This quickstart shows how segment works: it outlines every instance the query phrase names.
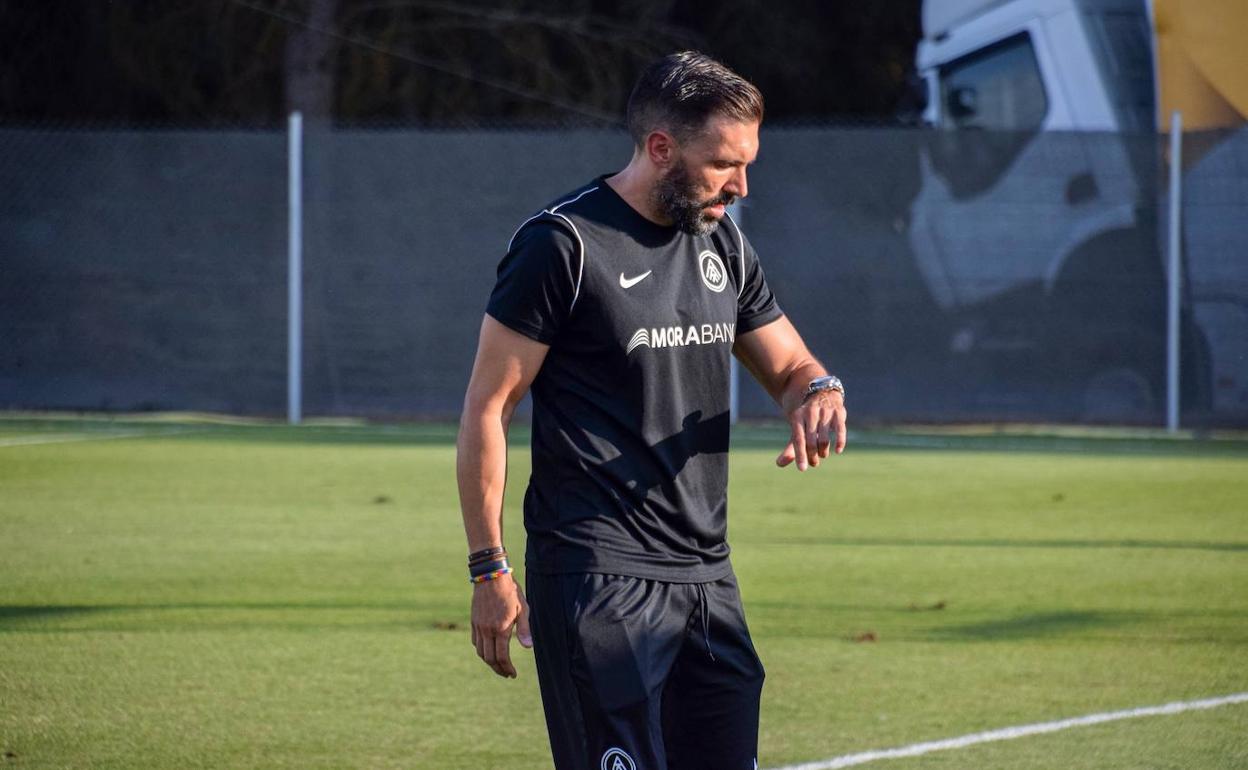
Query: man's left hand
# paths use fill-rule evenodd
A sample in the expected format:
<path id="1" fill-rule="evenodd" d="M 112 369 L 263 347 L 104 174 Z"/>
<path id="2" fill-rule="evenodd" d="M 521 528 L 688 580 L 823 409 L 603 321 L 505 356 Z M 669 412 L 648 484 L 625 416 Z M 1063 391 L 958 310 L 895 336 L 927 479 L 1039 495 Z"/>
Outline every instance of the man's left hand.
<path id="1" fill-rule="evenodd" d="M 826 391 L 810 396 L 788 415 L 792 438 L 776 459 L 777 466 L 784 467 L 796 461 L 796 466 L 799 471 L 818 466 L 821 460 L 828 457 L 833 448 L 836 454 L 842 453 L 846 444 L 847 411 L 845 407 L 843 394 L 837 391 Z M 834 446 L 831 438 L 834 432 L 835 438 Z"/>

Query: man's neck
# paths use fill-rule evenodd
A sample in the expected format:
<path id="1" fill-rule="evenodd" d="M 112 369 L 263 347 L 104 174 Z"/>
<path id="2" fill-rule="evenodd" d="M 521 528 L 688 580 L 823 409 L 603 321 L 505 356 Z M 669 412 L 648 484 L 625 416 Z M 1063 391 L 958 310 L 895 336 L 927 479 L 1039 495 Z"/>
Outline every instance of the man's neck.
<path id="1" fill-rule="evenodd" d="M 672 222 L 663 216 L 655 209 L 652 192 L 657 179 L 651 170 L 640 167 L 635 157 L 627 167 L 618 173 L 604 180 L 625 202 L 645 219 L 662 226 L 672 226 Z"/>

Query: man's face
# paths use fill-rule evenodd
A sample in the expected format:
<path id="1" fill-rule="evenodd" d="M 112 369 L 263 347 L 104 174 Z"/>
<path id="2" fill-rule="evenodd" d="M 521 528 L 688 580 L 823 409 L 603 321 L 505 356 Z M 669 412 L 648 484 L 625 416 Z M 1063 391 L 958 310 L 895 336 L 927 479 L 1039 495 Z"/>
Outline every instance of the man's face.
<path id="1" fill-rule="evenodd" d="M 756 159 L 759 143 L 757 122 L 743 122 L 718 116 L 710 119 L 704 131 L 680 146 L 671 165 L 656 185 L 654 193 L 658 210 L 684 232 L 694 235 L 706 235 L 714 231 L 725 214 L 726 207 L 748 194 L 746 167 Z"/>

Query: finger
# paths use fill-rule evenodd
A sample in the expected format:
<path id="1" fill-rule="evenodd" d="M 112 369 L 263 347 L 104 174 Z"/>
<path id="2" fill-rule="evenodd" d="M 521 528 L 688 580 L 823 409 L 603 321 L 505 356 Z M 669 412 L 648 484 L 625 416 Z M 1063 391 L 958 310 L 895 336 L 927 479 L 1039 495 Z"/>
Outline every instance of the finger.
<path id="1" fill-rule="evenodd" d="M 844 450 L 847 440 L 847 411 L 842 405 L 837 411 L 835 422 L 836 435 L 835 452 L 840 455 Z"/>
<path id="2" fill-rule="evenodd" d="M 829 455 L 831 445 L 830 434 L 830 424 L 831 420 L 825 420 L 822 416 L 817 425 L 816 438 L 818 456 L 826 459 Z"/>
<path id="3" fill-rule="evenodd" d="M 530 614 L 529 605 L 521 589 L 517 585 L 517 591 L 521 604 L 521 611 L 516 628 L 518 641 L 524 648 L 532 648 L 533 644 L 529 618 Z"/>
<path id="4" fill-rule="evenodd" d="M 776 465 L 783 468 L 795 461 L 795 450 L 792 441 L 790 441 L 776 458 Z"/>
<path id="5" fill-rule="evenodd" d="M 817 430 L 817 441 L 821 458 L 827 458 L 833 448 L 836 417 L 836 407 L 828 402 L 820 405 L 819 422 Z"/>
<path id="6" fill-rule="evenodd" d="M 791 420 L 792 444 L 794 451 L 797 469 L 800 471 L 806 471 L 808 464 L 806 450 L 806 446 L 805 429 L 800 417 L 795 415 Z"/>
<path id="7" fill-rule="evenodd" d="M 505 675 L 500 668 L 497 652 L 497 638 L 495 633 L 487 629 L 482 631 L 482 657 L 486 664 L 497 674 L 501 676 Z"/>
<path id="8" fill-rule="evenodd" d="M 510 648 L 511 632 L 509 628 L 506 632 L 495 635 L 494 640 L 495 670 L 500 676 L 515 678 L 517 673 L 510 659 Z"/>
<path id="9" fill-rule="evenodd" d="M 817 400 L 806 408 L 804 419 L 806 450 L 809 463 L 812 467 L 817 467 L 820 460 L 818 441 L 819 415 L 819 404 Z"/>
<path id="10" fill-rule="evenodd" d="M 488 664 L 490 663 L 486 656 L 486 647 L 485 640 L 486 638 L 484 632 L 474 629 L 474 647 L 475 645 L 479 657 Z"/>

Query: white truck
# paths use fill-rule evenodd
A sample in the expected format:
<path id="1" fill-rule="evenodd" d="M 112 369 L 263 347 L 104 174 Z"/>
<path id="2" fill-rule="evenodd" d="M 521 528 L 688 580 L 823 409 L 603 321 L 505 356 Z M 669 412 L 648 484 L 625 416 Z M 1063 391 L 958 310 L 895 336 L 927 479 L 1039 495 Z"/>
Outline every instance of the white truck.
<path id="1" fill-rule="evenodd" d="M 1058 415 L 1073 420 L 1152 422 L 1160 417 L 1165 399 L 1166 138 L 1172 110 L 1183 113 L 1185 137 L 1183 187 L 1182 399 L 1185 423 L 1248 425 L 1248 130 L 1242 129 L 1248 110 L 1248 0 L 926 0 L 916 63 L 924 94 L 923 122 L 936 127 L 921 151 L 921 187 L 911 207 L 908 237 L 927 288 L 951 320 L 947 344 L 957 370 L 1031 383 L 1035 388 L 992 389 L 998 399 L 1052 398 Z M 1027 404 L 1000 403 L 1000 412 L 1026 411 Z"/>

